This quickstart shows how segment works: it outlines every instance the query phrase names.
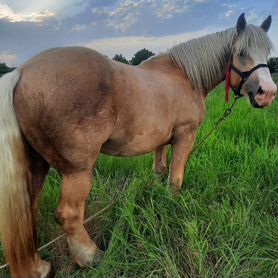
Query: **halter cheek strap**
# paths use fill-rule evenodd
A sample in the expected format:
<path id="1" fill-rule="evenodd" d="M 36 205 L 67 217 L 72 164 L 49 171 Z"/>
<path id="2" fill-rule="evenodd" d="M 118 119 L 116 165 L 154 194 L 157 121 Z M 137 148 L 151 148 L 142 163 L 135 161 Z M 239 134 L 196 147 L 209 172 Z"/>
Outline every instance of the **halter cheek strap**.
<path id="1" fill-rule="evenodd" d="M 256 70 L 262 67 L 268 67 L 268 65 L 266 64 L 259 64 L 252 68 L 248 71 L 244 71 L 244 72 L 241 71 L 233 65 L 233 54 L 231 54 L 231 58 L 230 61 L 226 74 L 226 83 L 225 87 L 226 93 L 226 102 L 230 101 L 229 100 L 229 88 L 231 87 L 234 92 L 235 96 L 238 98 L 244 96 L 241 94 L 241 90 L 243 85 L 252 73 Z M 238 74 L 241 78 L 241 80 L 238 88 L 234 88 L 230 85 L 231 71 L 232 70 Z M 257 103 L 255 104 L 259 107 L 260 107 Z"/>
<path id="2" fill-rule="evenodd" d="M 226 72 L 225 87 L 225 88 L 226 93 L 225 98 L 227 104 L 229 100 L 229 93 L 230 85 L 231 69 L 231 65 L 230 62 L 228 68 Z"/>

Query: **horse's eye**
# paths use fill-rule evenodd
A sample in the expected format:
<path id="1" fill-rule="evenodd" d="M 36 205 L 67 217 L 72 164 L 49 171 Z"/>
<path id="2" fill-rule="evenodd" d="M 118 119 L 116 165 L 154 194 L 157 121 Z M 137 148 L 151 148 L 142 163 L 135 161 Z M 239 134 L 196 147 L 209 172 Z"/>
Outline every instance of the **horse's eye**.
<path id="1" fill-rule="evenodd" d="M 245 53 L 242 51 L 240 51 L 239 50 L 238 55 L 240 58 L 244 58 L 245 57 Z"/>

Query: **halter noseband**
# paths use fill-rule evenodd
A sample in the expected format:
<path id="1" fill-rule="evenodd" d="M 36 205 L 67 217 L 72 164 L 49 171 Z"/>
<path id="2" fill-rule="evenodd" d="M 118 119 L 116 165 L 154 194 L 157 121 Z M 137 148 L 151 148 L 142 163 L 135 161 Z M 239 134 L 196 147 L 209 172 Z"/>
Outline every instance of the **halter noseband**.
<path id="1" fill-rule="evenodd" d="M 239 98 L 243 96 L 240 91 L 241 91 L 243 85 L 247 80 L 252 73 L 256 70 L 262 67 L 268 67 L 268 65 L 266 64 L 259 64 L 250 69 L 250 70 L 242 72 L 243 71 L 241 71 L 233 65 L 233 54 L 232 52 L 230 61 L 226 74 L 226 87 L 225 85 L 226 93 L 226 102 L 228 102 L 229 98 L 229 88 L 231 87 L 236 97 Z M 235 88 L 231 86 L 230 81 L 231 74 L 231 70 L 232 70 L 238 74 L 241 78 L 241 80 L 238 88 Z M 250 99 L 253 103 L 254 107 L 261 107 L 256 101 L 254 97 L 250 91 L 249 96 Z"/>

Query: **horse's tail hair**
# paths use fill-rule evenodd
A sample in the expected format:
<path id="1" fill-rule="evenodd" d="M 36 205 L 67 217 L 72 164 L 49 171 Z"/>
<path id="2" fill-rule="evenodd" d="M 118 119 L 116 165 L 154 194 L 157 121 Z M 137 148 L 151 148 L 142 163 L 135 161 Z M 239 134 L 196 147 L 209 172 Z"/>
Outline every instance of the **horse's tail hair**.
<path id="1" fill-rule="evenodd" d="M 34 256 L 36 248 L 34 238 L 34 215 L 32 210 L 30 184 L 31 184 L 31 177 L 28 170 L 28 163 L 24 140 L 16 116 L 13 103 L 13 92 L 20 78 L 20 72 L 16 70 L 3 76 L 0 80 L 0 238 L 2 242 L 6 259 L 11 268 L 17 268 L 26 267 L 24 258 L 30 261 L 30 257 Z"/>

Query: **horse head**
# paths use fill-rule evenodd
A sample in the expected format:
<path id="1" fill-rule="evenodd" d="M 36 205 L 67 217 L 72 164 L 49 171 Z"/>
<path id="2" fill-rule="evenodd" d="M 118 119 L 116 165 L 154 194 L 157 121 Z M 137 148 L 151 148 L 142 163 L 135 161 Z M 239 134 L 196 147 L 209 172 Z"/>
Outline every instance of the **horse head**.
<path id="1" fill-rule="evenodd" d="M 267 32 L 271 24 L 271 16 L 268 16 L 263 22 L 260 27 L 249 24 L 247 24 L 244 14 L 244 12 L 238 19 L 236 27 L 236 37 L 234 46 L 232 51 L 229 69 L 230 74 L 229 79 L 229 83 L 237 96 L 248 96 L 252 106 L 256 108 L 261 108 L 270 105 L 275 97 L 277 87 L 271 77 L 269 69 L 267 65 L 267 59 L 270 53 L 272 45 L 270 40 L 267 35 Z"/>

